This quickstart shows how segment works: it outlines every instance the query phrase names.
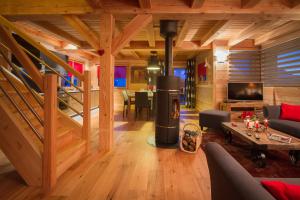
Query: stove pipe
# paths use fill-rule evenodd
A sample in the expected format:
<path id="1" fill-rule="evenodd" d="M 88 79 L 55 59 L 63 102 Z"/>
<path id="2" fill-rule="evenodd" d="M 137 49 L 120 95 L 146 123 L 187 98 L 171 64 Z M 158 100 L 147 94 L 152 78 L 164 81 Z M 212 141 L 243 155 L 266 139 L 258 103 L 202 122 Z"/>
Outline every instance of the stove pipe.
<path id="1" fill-rule="evenodd" d="M 175 37 L 177 32 L 177 21 L 169 20 L 161 20 L 160 23 L 160 32 L 161 36 L 165 38 L 165 76 L 159 76 L 157 80 L 157 98 L 156 107 L 157 111 L 155 123 L 155 137 L 157 145 L 163 145 L 163 146 L 176 144 L 178 140 L 179 136 L 179 117 L 180 109 L 179 86 L 179 78 L 172 76 L 172 72 L 171 68 L 173 64 L 173 55 L 172 51 L 173 45 L 173 37 Z"/>
<path id="2" fill-rule="evenodd" d="M 161 20 L 160 23 L 160 35 L 165 38 L 165 75 L 167 76 L 171 75 L 171 70 L 170 70 L 173 64 L 173 38 L 176 36 L 177 32 L 177 21 L 171 20 Z"/>

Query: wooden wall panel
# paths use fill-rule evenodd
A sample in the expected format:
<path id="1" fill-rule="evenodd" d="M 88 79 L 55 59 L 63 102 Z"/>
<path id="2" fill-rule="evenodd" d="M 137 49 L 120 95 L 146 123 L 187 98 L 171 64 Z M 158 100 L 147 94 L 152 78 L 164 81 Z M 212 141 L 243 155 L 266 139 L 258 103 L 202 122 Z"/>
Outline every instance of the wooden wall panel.
<path id="1" fill-rule="evenodd" d="M 264 90 L 264 102 L 271 105 L 276 104 L 274 105 L 279 105 L 282 103 L 286 103 L 300 105 L 300 87 L 265 87 Z"/>
<path id="2" fill-rule="evenodd" d="M 212 50 L 207 50 L 209 51 L 204 51 L 199 54 L 196 58 L 196 109 L 199 111 L 208 109 L 212 109 L 214 107 L 213 100 L 213 69 L 214 71 L 213 64 L 213 54 Z M 205 62 L 208 68 L 207 69 L 207 81 L 199 81 L 198 76 L 198 64 L 202 63 Z"/>

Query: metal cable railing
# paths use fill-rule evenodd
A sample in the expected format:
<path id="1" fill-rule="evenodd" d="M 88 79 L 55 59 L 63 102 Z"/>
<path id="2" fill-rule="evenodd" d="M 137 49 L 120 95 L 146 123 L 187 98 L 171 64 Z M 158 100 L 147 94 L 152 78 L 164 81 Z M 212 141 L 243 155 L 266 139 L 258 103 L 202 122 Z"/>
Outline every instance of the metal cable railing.
<path id="1" fill-rule="evenodd" d="M 0 52 L 1 55 L 8 64 L 13 70 L 15 70 L 17 76 L 23 83 L 27 89 L 38 103 L 43 109 L 43 103 L 40 98 L 38 98 L 37 94 L 34 92 L 26 81 L 21 74 L 22 72 L 19 67 L 12 63 L 11 62 L 5 55 L 3 51 L 1 49 Z M 26 73 L 24 72 L 26 75 L 26 77 L 31 79 L 32 80 L 30 76 Z"/>
<path id="2" fill-rule="evenodd" d="M 29 51 L 23 47 L 21 46 L 20 46 L 22 49 L 38 61 L 42 64 L 43 64 L 50 70 L 62 78 L 67 81 L 73 86 L 81 92 L 83 92 L 83 90 L 76 86 L 55 70 L 42 60 L 37 57 Z M 21 73 L 32 80 L 32 78 L 25 72 L 19 67 L 17 65 L 13 64 L 7 59 L 6 60 L 12 69 L 13 69 L 18 72 L 19 76 L 18 77 L 23 80 L 22 81 L 22 82 L 29 87 L 27 87 L 32 93 L 32 89 L 28 85 L 26 81 L 20 74 Z M 81 116 L 82 117 L 83 117 L 83 113 L 79 111 L 70 105 L 65 101 L 59 97 L 57 97 L 58 100 L 65 105 L 70 109 L 76 113 L 76 114 Z M 83 106 L 83 102 L 71 94 L 61 87 L 57 87 L 60 89 L 66 94 L 77 102 L 82 106 Z M 0 45 L 9 51 L 11 51 L 6 45 L 0 42 Z M 36 97 L 37 94 L 32 94 Z M 38 97 L 37 100 L 39 101 Z M 2 57 L 4 54 L 2 51 L 3 54 Z"/>
<path id="3" fill-rule="evenodd" d="M 3 67 L 4 66 L 0 66 L 0 71 L 9 84 L 16 92 L 16 93 L 21 99 L 25 104 L 30 111 L 37 119 L 42 126 L 44 125 L 44 122 L 39 115 L 32 106 L 32 105 L 29 104 L 23 94 L 22 94 L 11 80 L 7 74 L 7 73 Z M 39 132 L 33 125 L 28 118 L 20 108 L 13 98 L 9 96 L 8 92 L 0 85 L 0 88 L 3 93 L 13 105 L 15 108 L 26 122 L 30 127 L 38 138 L 39 138 L 41 142 L 43 142 L 43 138 L 41 134 Z M 0 50 L 0 54 L 9 65 L 14 69 L 15 67 L 9 60 L 5 55 L 5 54 L 1 48 Z M 27 84 L 26 88 L 31 92 L 32 92 L 31 89 Z M 31 94 L 34 96 L 34 94 L 32 93 Z M 20 74 L 16 73 L 20 76 Z M 26 84 L 26 83 L 27 82 L 23 83 Z"/>
<path id="4" fill-rule="evenodd" d="M 12 99 L 2 86 L 0 84 L 0 89 L 3 93 L 13 105 L 15 108 L 19 113 L 22 117 L 27 123 L 42 143 L 43 141 L 43 137 L 38 131 L 32 124 L 25 114 L 22 111 L 18 106 L 16 102 Z"/>
<path id="5" fill-rule="evenodd" d="M 80 88 L 72 83 L 71 81 L 67 79 L 62 75 L 50 66 L 44 61 L 36 56 L 28 50 L 22 46 L 20 46 L 21 48 L 33 58 L 39 62 L 39 63 L 44 65 L 49 70 L 57 75 L 67 82 L 75 88 L 80 92 L 83 93 L 84 91 Z M 83 102 L 77 98 L 72 95 L 63 88 L 61 87 L 58 88 L 62 90 L 62 91 L 72 98 L 80 104 L 83 105 Z M 10 51 L 10 50 L 7 46 L 0 42 L 0 45 L 4 47 L 5 48 Z"/>
<path id="6" fill-rule="evenodd" d="M 6 79 L 7 81 L 10 85 L 16 92 L 16 95 L 17 93 L 19 97 L 20 97 L 27 107 L 33 114 L 35 116 L 42 126 L 44 125 L 44 122 L 32 106 L 29 104 L 24 96 L 17 88 L 10 79 L 7 75 L 3 70 L 3 67 L 0 66 L 0 71 Z"/>

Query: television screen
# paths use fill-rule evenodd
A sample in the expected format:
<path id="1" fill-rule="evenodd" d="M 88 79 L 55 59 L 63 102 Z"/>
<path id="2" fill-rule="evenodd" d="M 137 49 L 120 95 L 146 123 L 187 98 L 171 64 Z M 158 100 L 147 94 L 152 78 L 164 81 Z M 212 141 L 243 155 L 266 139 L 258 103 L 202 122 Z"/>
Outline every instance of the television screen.
<path id="1" fill-rule="evenodd" d="M 228 100 L 237 101 L 256 101 L 263 100 L 263 84 L 261 83 L 228 83 Z"/>

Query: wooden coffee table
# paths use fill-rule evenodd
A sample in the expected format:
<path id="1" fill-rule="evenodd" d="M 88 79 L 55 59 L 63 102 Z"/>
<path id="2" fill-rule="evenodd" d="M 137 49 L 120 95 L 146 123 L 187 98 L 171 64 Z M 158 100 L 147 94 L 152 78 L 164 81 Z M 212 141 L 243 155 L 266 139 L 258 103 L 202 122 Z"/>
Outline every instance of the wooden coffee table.
<path id="1" fill-rule="evenodd" d="M 289 155 L 291 160 L 293 164 L 296 164 L 299 158 L 300 153 L 300 139 L 289 135 L 280 131 L 274 130 L 275 129 L 268 128 L 266 132 L 258 133 L 261 139 L 256 139 L 253 132 L 251 136 L 247 136 L 247 129 L 244 124 L 245 123 L 239 122 L 223 122 L 222 125 L 224 129 L 225 133 L 225 138 L 228 143 L 232 143 L 232 135 L 238 137 L 250 145 L 251 151 L 253 158 L 254 162 L 256 163 L 258 167 L 265 167 L 266 163 L 266 150 L 285 150 L 289 151 Z M 292 138 L 291 143 L 284 143 L 277 141 L 268 139 L 268 134 L 272 134 L 274 133 L 280 135 L 286 136 Z"/>

